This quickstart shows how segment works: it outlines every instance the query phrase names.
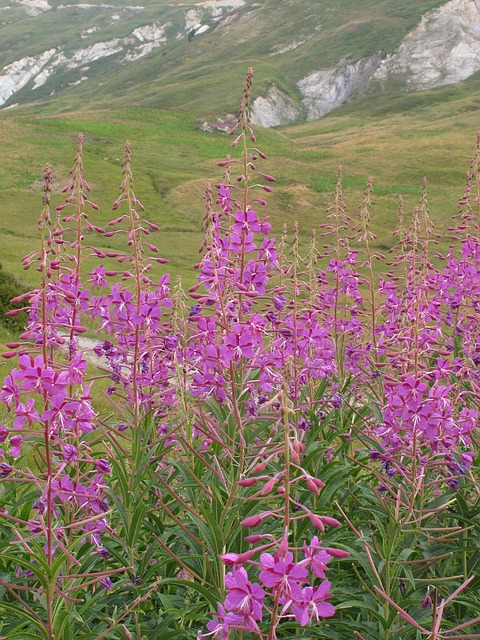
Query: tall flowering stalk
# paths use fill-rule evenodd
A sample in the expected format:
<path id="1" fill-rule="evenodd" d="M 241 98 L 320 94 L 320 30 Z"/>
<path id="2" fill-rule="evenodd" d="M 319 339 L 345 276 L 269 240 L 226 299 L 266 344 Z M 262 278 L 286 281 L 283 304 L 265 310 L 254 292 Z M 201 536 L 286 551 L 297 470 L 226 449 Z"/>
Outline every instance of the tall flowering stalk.
<path id="1" fill-rule="evenodd" d="M 52 228 L 50 208 L 51 170 L 46 168 L 42 213 L 40 217 L 41 249 L 28 255 L 24 262 L 26 266 L 36 265 L 41 277 L 40 288 L 23 297 L 28 300 L 29 323 L 20 343 L 9 344 L 18 354 L 18 366 L 6 377 L 0 396 L 13 418 L 12 429 L 3 428 L 2 440 L 8 440 L 9 446 L 2 467 L 4 482 L 12 484 L 20 502 L 29 495 L 31 509 L 19 509 L 17 514 L 2 508 L 1 517 L 10 528 L 9 542 L 19 550 L 16 555 L 7 549 L 6 556 L 19 567 L 8 581 L 2 580 L 3 585 L 22 608 L 28 612 L 28 617 L 49 640 L 58 640 L 62 635 L 66 607 L 75 602 L 87 586 L 106 580 L 115 571 L 95 570 L 85 557 L 93 553 L 101 560 L 101 537 L 107 526 L 108 505 L 104 491 L 110 467 L 106 460 L 93 453 L 86 439 L 94 429 L 96 415 L 91 404 L 90 387 L 85 382 L 87 364 L 78 342 L 78 335 L 86 330 L 79 322 L 88 305 L 88 291 L 81 286 L 81 244 L 86 219 L 85 204 L 92 204 L 85 195 L 86 184 L 82 172 L 82 139 L 79 135 L 72 181 L 66 189 L 72 192 L 57 212 L 73 206 L 73 213 L 57 220 Z M 3 357 L 16 357 L 14 350 Z M 61 222 L 73 225 L 64 230 Z"/>
<path id="2" fill-rule="evenodd" d="M 108 361 L 111 384 L 108 390 L 109 394 L 119 393 L 119 404 L 126 412 L 121 419 L 135 429 L 145 416 L 152 413 L 161 413 L 163 405 L 170 405 L 173 401 L 173 394 L 169 379 L 172 374 L 172 355 L 175 350 L 177 338 L 164 330 L 164 312 L 171 307 L 169 280 L 169 275 L 162 276 L 157 283 L 153 283 L 149 274 L 153 262 L 164 264 L 165 259 L 156 257 L 159 248 L 149 242 L 149 237 L 159 226 L 141 217 L 144 207 L 135 195 L 131 159 L 130 143 L 126 142 L 122 172 L 121 194 L 114 202 L 113 209 L 125 208 L 125 212 L 108 223 L 112 230 L 104 232 L 104 237 L 110 238 L 119 234 L 126 236 L 127 250 L 107 252 L 103 257 L 116 260 L 123 267 L 107 270 L 103 267 L 96 269 L 93 274 L 93 284 L 109 291 L 93 298 L 90 313 L 101 322 L 100 332 L 107 333 L 111 338 L 98 344 L 94 352 Z M 106 277 L 118 276 L 121 280 L 108 287 Z"/>
<path id="3" fill-rule="evenodd" d="M 301 484 L 306 483 L 309 496 L 318 494 L 323 482 L 309 474 L 300 464 L 304 447 L 299 415 L 312 407 L 313 398 L 305 397 L 303 390 L 310 379 L 324 378 L 334 367 L 334 347 L 328 331 L 321 329 L 316 310 L 303 308 L 300 303 L 301 269 L 296 226 L 291 262 L 280 263 L 275 240 L 269 236 L 270 226 L 268 219 L 259 220 L 254 204 L 264 206 L 266 202 L 249 194 L 254 187 L 270 192 L 271 186 L 256 182 L 261 176 L 270 184 L 274 178 L 257 170 L 257 162 L 266 155 L 249 146 L 246 140 L 256 141 L 247 119 L 252 75 L 249 71 L 238 124 L 240 130 L 234 142 L 241 145 L 241 160 L 228 159 L 220 165 L 228 167 L 230 177 L 237 162 L 243 171 L 236 181 L 218 185 L 220 213 L 207 208 L 207 235 L 204 258 L 200 264 L 199 280 L 207 290 L 206 296 L 193 291 L 197 302 L 190 318 L 199 327 L 190 344 L 188 355 L 193 366 L 203 365 L 204 370 L 193 374 L 191 393 L 201 401 L 201 430 L 215 442 L 221 433 L 216 425 L 214 434 L 207 411 L 218 414 L 213 405 L 229 406 L 238 432 L 229 431 L 224 450 L 233 461 L 235 474 L 227 476 L 232 484 L 220 523 L 233 507 L 247 515 L 240 522 L 243 528 L 262 529 L 262 533 L 248 536 L 245 541 L 256 546 L 246 551 L 238 533 L 240 547 L 237 552 L 230 547 L 222 556 L 225 565 L 233 569 L 225 575 L 226 595 L 218 610 L 217 617 L 199 637 L 227 638 L 230 630 L 249 631 L 258 637 L 273 640 L 283 619 L 296 619 L 302 626 L 334 614 L 333 606 L 323 601 L 330 597 L 328 580 L 316 587 L 309 577 L 308 568 L 318 562 L 348 555 L 340 550 L 325 551 L 316 537 L 303 551 L 304 560 L 297 559 L 301 550 L 291 546 L 292 529 L 301 520 L 308 520 L 318 530 L 341 524 L 334 518 L 316 515 L 308 504 L 297 496 Z M 281 275 L 281 287 L 270 284 L 279 271 Z M 223 455 L 214 461 L 217 468 L 225 469 Z M 217 321 L 208 312 L 209 307 L 216 309 Z M 252 581 L 255 572 L 263 585 Z M 320 567 L 316 576 L 325 577 Z"/>

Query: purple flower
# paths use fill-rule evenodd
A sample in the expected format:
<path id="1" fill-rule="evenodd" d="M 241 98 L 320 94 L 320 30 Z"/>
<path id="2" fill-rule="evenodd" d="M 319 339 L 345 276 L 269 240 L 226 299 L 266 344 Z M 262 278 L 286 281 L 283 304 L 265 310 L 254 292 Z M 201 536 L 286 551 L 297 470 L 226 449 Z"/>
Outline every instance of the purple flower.
<path id="1" fill-rule="evenodd" d="M 19 429 L 23 427 L 27 423 L 31 426 L 34 422 L 38 422 L 40 419 L 38 412 L 34 409 L 35 401 L 33 398 L 27 398 L 27 405 L 20 403 L 17 404 L 14 410 L 15 410 L 16 417 L 13 423 L 14 428 Z"/>
<path id="2" fill-rule="evenodd" d="M 22 437 L 17 435 L 10 438 L 11 451 L 10 449 L 10 451 L 13 458 L 17 458 L 20 456 L 22 444 L 23 444 L 23 439 Z"/>
<path id="3" fill-rule="evenodd" d="M 4 425 L 0 425 L 0 443 L 5 441 L 8 436 L 8 431 L 5 427 Z"/>
<path id="4" fill-rule="evenodd" d="M 73 461 L 76 457 L 77 451 L 75 446 L 70 444 L 65 444 L 62 449 L 63 456 L 65 460 L 69 462 Z"/>
<path id="5" fill-rule="evenodd" d="M 258 583 L 251 583 L 248 578 L 248 575 L 245 569 L 242 567 L 225 575 L 225 584 L 228 590 L 224 605 L 227 610 L 233 611 L 248 618 L 258 621 L 262 619 L 263 598 L 265 597 L 265 592 Z"/>
<path id="6" fill-rule="evenodd" d="M 111 589 L 113 585 L 111 580 L 110 577 L 105 577 L 100 580 L 100 586 L 107 591 Z"/>
<path id="7" fill-rule="evenodd" d="M 266 553 L 262 553 L 260 557 L 260 563 L 263 570 L 258 576 L 265 586 L 276 591 L 280 590 L 282 595 L 288 599 L 296 599 L 301 597 L 301 590 L 299 584 L 303 583 L 307 581 L 308 571 L 303 567 L 293 562 L 293 553 L 287 552 L 283 561 Z"/>
<path id="8" fill-rule="evenodd" d="M 320 618 L 332 617 L 335 613 L 335 608 L 329 603 L 323 601 L 332 596 L 328 592 L 331 584 L 328 580 L 324 580 L 316 590 L 312 587 L 308 586 L 302 590 L 300 598 L 293 601 L 293 613 L 296 619 L 302 626 L 307 626 L 314 618 L 318 623 Z"/>
<path id="9" fill-rule="evenodd" d="M 249 359 L 253 358 L 255 354 L 253 338 L 250 328 L 245 325 L 237 324 L 233 326 L 232 331 L 225 339 L 225 346 L 230 358 L 236 359 L 242 357 L 242 356 Z"/>
<path id="10" fill-rule="evenodd" d="M 210 638 L 213 640 L 228 640 L 229 630 L 231 627 L 243 625 L 243 617 L 232 612 L 226 613 L 224 608 L 219 602 L 218 607 L 218 613 L 214 614 L 217 620 L 212 620 L 207 623 L 208 633 L 198 633 L 198 638 Z"/>
<path id="11" fill-rule="evenodd" d="M 105 278 L 105 266 L 100 266 L 91 270 L 91 274 L 90 272 L 91 277 L 92 287 L 94 289 L 97 287 L 106 287 L 108 283 Z"/>
<path id="12" fill-rule="evenodd" d="M 13 471 L 13 467 L 9 464 L 5 462 L 1 462 L 3 463 L 0 463 L 0 477 L 5 477 L 9 475 Z"/>
<path id="13" fill-rule="evenodd" d="M 111 469 L 110 464 L 107 460 L 103 459 L 98 459 L 94 461 L 94 464 L 99 473 L 103 475 L 109 474 L 111 473 Z"/>
<path id="14" fill-rule="evenodd" d="M 304 546 L 305 560 L 301 562 L 302 566 L 310 567 L 315 575 L 321 579 L 325 578 L 325 573 L 329 568 L 325 565 L 330 561 L 331 556 L 325 549 L 321 547 L 318 537 L 314 535 L 309 546 Z"/>
<path id="15" fill-rule="evenodd" d="M 10 374 L 5 377 L 4 383 L 0 395 L 1 400 L 5 403 L 8 408 L 12 408 L 13 404 L 19 402 L 20 393 L 20 389 L 14 380 L 12 375 Z"/>
<path id="16" fill-rule="evenodd" d="M 261 229 L 260 225 L 258 221 L 256 212 L 252 209 L 246 210 L 248 211 L 238 210 L 235 213 L 235 221 L 232 226 L 232 229 L 238 234 L 246 233 L 246 234 L 251 232 L 255 233 L 260 231 Z"/>

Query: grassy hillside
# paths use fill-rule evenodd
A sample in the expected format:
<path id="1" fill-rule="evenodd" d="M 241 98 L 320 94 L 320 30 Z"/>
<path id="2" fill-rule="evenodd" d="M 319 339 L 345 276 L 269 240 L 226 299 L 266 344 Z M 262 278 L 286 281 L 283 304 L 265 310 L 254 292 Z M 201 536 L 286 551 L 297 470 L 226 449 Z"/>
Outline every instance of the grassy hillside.
<path id="1" fill-rule="evenodd" d="M 34 89 L 33 79 L 5 104 L 34 104 L 35 112 L 78 110 L 80 103 L 85 108 L 123 108 L 132 106 L 182 108 L 197 112 L 201 115 L 222 113 L 237 107 L 238 83 L 248 65 L 254 64 L 257 74 L 257 90 L 260 95 L 273 82 L 295 99 L 299 99 L 297 82 L 313 71 L 334 66 L 344 59 L 355 61 L 374 54 L 385 55 L 394 51 L 406 34 L 416 26 L 425 12 L 442 4 L 444 0 L 363 0 L 353 3 L 348 0 L 245 0 L 243 7 L 223 8 L 224 19 L 220 19 L 202 3 L 186 3 L 157 0 L 141 2 L 142 9 L 133 9 L 135 2 L 116 2 L 85 8 L 51 0 L 52 11 L 30 17 L 16 5 L 0 11 L 0 33 L 2 40 L 0 55 L 0 69 L 14 61 L 54 48 L 68 60 L 72 60 L 77 52 L 101 42 L 111 43 L 118 38 L 121 51 L 71 68 L 62 63 L 55 66 L 46 83 Z M 153 24 L 165 27 L 165 41 L 146 56 L 132 62 L 125 61 L 128 38 L 140 44 L 132 35 L 135 29 Z M 192 10 L 208 31 L 193 37 L 188 28 Z"/>
<path id="2" fill-rule="evenodd" d="M 33 286 L 37 274 L 33 271 L 21 273 L 20 258 L 38 243 L 37 221 L 41 206 L 42 175 L 44 163 L 51 162 L 54 174 L 53 206 L 63 203 L 62 187 L 66 184 L 79 130 L 85 133 L 85 174 L 92 187 L 92 199 L 102 207 L 95 219 L 99 225 L 105 224 L 111 216 L 111 205 L 118 192 L 124 139 L 131 139 L 137 194 L 161 229 L 157 239 L 161 253 L 170 260 L 169 270 L 191 284 L 195 276 L 190 267 L 199 259 L 197 249 L 203 239 L 199 230 L 203 213 L 202 196 L 206 180 L 219 181 L 222 170 L 215 163 L 231 151 L 229 137 L 219 133 L 202 132 L 192 113 L 150 109 L 131 108 L 108 111 L 85 111 L 57 116 L 17 116 L 5 111 L 0 121 L 0 142 L 2 153 L 0 168 L 0 232 L 1 260 L 5 269 L 20 276 Z M 345 193 L 351 216 L 355 215 L 368 175 L 374 175 L 373 229 L 378 235 L 378 248 L 388 248 L 395 225 L 399 194 L 404 196 L 406 213 L 412 211 L 420 196 L 422 176 L 427 175 L 432 214 L 439 231 L 445 231 L 464 186 L 464 178 L 474 146 L 479 113 L 478 88 L 480 78 L 475 78 L 454 89 L 448 88 L 398 98 L 394 97 L 381 104 L 372 100 L 359 101 L 320 121 L 273 130 L 257 130 L 258 145 L 270 156 L 263 168 L 278 178 L 274 193 L 269 197 L 269 211 L 276 234 L 285 222 L 291 227 L 294 220 L 300 220 L 303 244 L 307 243 L 311 230 L 323 222 L 339 164 L 343 166 Z M 122 241 L 100 238 L 95 241 L 102 246 Z"/>

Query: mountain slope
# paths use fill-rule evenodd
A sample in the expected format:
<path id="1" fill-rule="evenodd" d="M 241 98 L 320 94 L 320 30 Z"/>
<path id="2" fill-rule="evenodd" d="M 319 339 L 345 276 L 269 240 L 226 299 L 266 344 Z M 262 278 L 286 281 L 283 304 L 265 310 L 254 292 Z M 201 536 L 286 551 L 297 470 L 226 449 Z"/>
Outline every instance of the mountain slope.
<path id="1" fill-rule="evenodd" d="M 267 126 L 320 117 L 345 102 L 369 94 L 390 90 L 424 88 L 460 80 L 480 69 L 480 0 L 356 0 L 229 0 L 207 0 L 192 2 L 145 0 L 74 3 L 70 0 L 14 0 L 0 10 L 0 106 L 5 109 L 16 104 L 42 112 L 128 106 L 180 108 L 211 116 L 235 109 L 237 91 L 249 64 L 255 67 L 257 100 L 252 111 L 255 122 Z M 429 83 L 425 82 L 425 64 L 429 65 Z"/>

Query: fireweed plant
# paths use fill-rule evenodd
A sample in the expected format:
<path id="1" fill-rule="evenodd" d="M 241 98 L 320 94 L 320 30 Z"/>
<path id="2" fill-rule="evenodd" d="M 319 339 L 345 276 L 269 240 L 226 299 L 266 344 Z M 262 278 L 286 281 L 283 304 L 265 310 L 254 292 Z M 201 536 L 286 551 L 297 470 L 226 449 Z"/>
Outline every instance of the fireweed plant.
<path id="1" fill-rule="evenodd" d="M 152 264 L 164 263 L 150 237 L 160 228 L 148 219 L 134 189 L 130 144 L 126 142 L 119 196 L 112 205 L 116 216 L 104 229 L 95 224 L 96 211 L 84 173 L 81 134 L 64 202 L 51 213 L 51 167 L 46 167 L 39 247 L 24 259 L 24 266 L 38 269 L 40 286 L 16 300 L 28 313 L 28 325 L 3 356 L 16 364 L 5 378 L 0 395 L 9 417 L 0 428 L 0 638 L 88 639 L 253 638 L 272 640 L 292 637 L 375 640 L 428 638 L 432 640 L 480 637 L 478 585 L 480 492 L 476 471 L 480 380 L 480 139 L 467 178 L 467 185 L 451 230 L 452 246 L 446 256 L 436 253 L 436 236 L 428 205 L 427 184 L 408 224 L 400 201 L 394 246 L 386 257 L 377 252 L 370 224 L 374 186 L 370 177 L 359 209 L 351 214 L 344 201 L 341 170 L 324 223 L 313 234 L 306 256 L 299 251 L 298 224 L 273 239 L 264 201 L 276 180 L 261 168 L 266 156 L 259 148 L 248 120 L 253 72 L 249 70 L 233 138 L 233 155 L 220 162 L 222 181 L 205 189 L 204 239 L 196 266 L 197 283 L 187 292 L 166 274 L 154 280 Z M 110 401 L 109 415 L 98 415 L 93 398 L 102 394 Z M 124 250 L 97 248 L 113 237 L 125 238 Z M 97 337 L 93 350 L 81 339 L 86 330 Z"/>

